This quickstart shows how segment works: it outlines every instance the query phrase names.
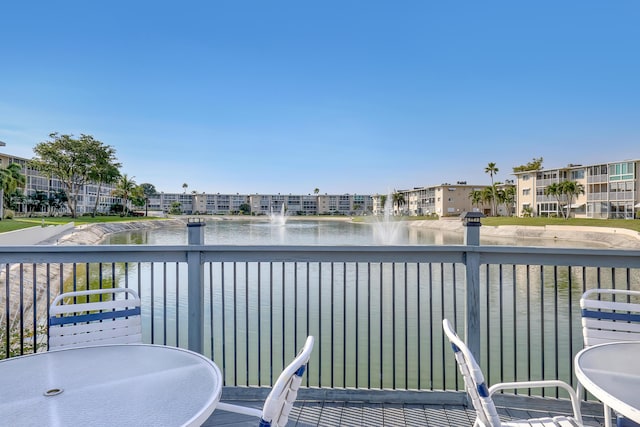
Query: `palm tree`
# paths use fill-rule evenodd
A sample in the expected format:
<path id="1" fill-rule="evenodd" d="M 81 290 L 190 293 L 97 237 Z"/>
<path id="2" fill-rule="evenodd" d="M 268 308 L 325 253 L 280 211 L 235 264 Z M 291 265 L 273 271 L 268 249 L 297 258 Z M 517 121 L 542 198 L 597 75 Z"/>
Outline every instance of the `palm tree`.
<path id="1" fill-rule="evenodd" d="M 386 208 L 386 204 L 388 196 L 386 195 L 381 195 L 380 198 L 380 205 L 382 209 L 383 215 L 385 212 Z"/>
<path id="2" fill-rule="evenodd" d="M 494 162 L 490 162 L 485 168 L 485 173 L 486 173 L 490 174 L 491 180 L 491 187 L 493 191 L 492 204 L 492 215 L 496 216 L 495 215 L 496 211 L 496 197 L 493 176 L 499 172 L 499 170 Z"/>
<path id="3" fill-rule="evenodd" d="M 54 214 L 60 211 L 68 201 L 68 198 L 65 191 L 61 189 L 57 190 L 52 190 L 49 195 L 48 203 L 50 211 L 50 216 L 54 216 Z"/>
<path id="4" fill-rule="evenodd" d="M 144 184 L 140 184 L 144 197 L 145 201 L 145 216 L 148 216 L 148 206 L 150 197 L 154 196 L 158 194 L 156 189 L 154 185 L 149 183 L 142 183 Z"/>
<path id="5" fill-rule="evenodd" d="M 487 203 L 491 206 L 493 206 L 493 203 L 495 199 L 495 188 L 493 184 L 492 186 L 488 187 L 484 187 L 481 191 L 481 200 L 483 204 Z"/>
<path id="6" fill-rule="evenodd" d="M 116 188 L 112 191 L 112 195 L 121 198 L 123 202 L 123 216 L 126 216 L 128 213 L 128 201 L 135 193 L 137 186 L 132 176 L 130 179 L 127 174 L 123 174 L 118 181 L 116 185 Z"/>
<path id="7" fill-rule="evenodd" d="M 320 190 L 319 188 L 315 188 L 314 190 L 314 194 L 316 197 L 316 207 L 317 205 L 316 211 L 319 215 L 319 197 L 318 197 Z"/>
<path id="8" fill-rule="evenodd" d="M 504 202 L 510 217 L 515 214 L 514 210 L 514 206 L 516 199 L 516 193 L 517 191 L 515 185 L 508 185 L 504 190 Z"/>
<path id="9" fill-rule="evenodd" d="M 404 193 L 403 193 L 395 191 L 392 195 L 393 205 L 398 207 L 397 208 L 399 214 L 400 212 L 400 207 L 405 204 L 405 200 Z"/>
<path id="10" fill-rule="evenodd" d="M 188 188 L 188 184 L 187 183 L 183 183 L 182 185 L 183 191 L 186 195 L 186 189 Z"/>
<path id="11" fill-rule="evenodd" d="M 544 188 L 544 194 L 547 196 L 553 197 L 556 199 L 557 203 L 557 210 L 560 209 L 562 195 L 563 193 L 560 184 L 556 183 L 553 183 Z M 564 217 L 564 211 L 560 210 L 563 214 Z"/>
<path id="12" fill-rule="evenodd" d="M 493 192 L 494 192 L 496 199 L 495 198 L 496 204 L 496 212 L 499 217 L 499 214 L 500 216 L 498 207 L 504 204 L 506 207 L 506 193 L 504 189 L 500 188 L 494 188 Z M 497 187 L 500 184 L 496 182 L 495 186 Z"/>
<path id="13" fill-rule="evenodd" d="M 569 219 L 570 214 L 571 205 L 575 196 L 576 200 L 578 196 L 585 193 L 584 186 L 576 181 L 565 181 L 560 183 L 560 187 L 563 194 L 565 195 L 567 203 L 566 214 L 565 219 Z"/>
<path id="14" fill-rule="evenodd" d="M 16 163 L 11 163 L 5 168 L 0 167 L 0 220 L 4 218 L 4 207 L 10 205 L 9 195 L 19 188 L 24 188 L 26 182 L 26 178 L 22 173 L 22 166 Z M 5 204 L 5 198 L 8 199 Z"/>
<path id="15" fill-rule="evenodd" d="M 89 179 L 98 184 L 96 198 L 92 215 L 92 217 L 95 217 L 97 213 L 102 184 L 112 184 L 116 182 L 120 175 L 119 169 L 122 165 L 117 160 L 115 154 L 115 149 L 109 146 L 105 146 L 100 150 L 96 150 L 92 154 L 94 157 L 94 163 L 89 172 Z"/>
<path id="16" fill-rule="evenodd" d="M 483 201 L 483 194 L 481 190 L 474 190 L 472 191 L 471 191 L 468 197 L 472 200 L 472 205 L 474 205 L 479 208 L 479 204 Z"/>

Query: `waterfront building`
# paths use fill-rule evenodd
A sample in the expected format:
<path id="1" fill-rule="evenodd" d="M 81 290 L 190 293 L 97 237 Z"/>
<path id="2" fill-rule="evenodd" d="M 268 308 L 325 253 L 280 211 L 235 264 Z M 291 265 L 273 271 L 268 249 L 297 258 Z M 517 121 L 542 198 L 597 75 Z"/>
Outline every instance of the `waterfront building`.
<path id="1" fill-rule="evenodd" d="M 640 160 L 627 160 L 615 162 L 586 165 L 570 164 L 565 167 L 532 171 L 516 172 L 517 200 L 516 213 L 520 216 L 530 215 L 535 216 L 562 216 L 562 212 L 567 210 L 567 199 L 545 194 L 548 187 L 553 184 L 558 184 L 565 181 L 574 181 L 580 184 L 584 190 L 584 194 L 579 194 L 572 200 L 568 210 L 571 217 L 582 218 L 611 219 L 632 219 L 637 216 L 636 212 L 640 210 L 640 177 L 638 173 L 640 166 Z"/>
<path id="2" fill-rule="evenodd" d="M 42 192 L 48 197 L 56 192 L 65 190 L 63 182 L 55 177 L 49 178 L 28 166 L 28 159 L 18 157 L 6 154 L 0 153 L 0 166 L 4 168 L 13 163 L 18 164 L 22 166 L 22 173 L 26 179 L 26 183 L 22 193 L 26 196 L 33 196 L 38 192 Z M 95 183 L 88 183 L 80 188 L 78 196 L 77 211 L 77 215 L 82 215 L 86 213 L 91 213 L 97 207 L 97 213 L 108 213 L 113 205 L 122 202 L 119 198 L 111 195 L 115 185 L 103 184 L 99 186 Z M 17 203 L 17 212 L 26 214 L 31 210 L 27 202 L 24 200 Z M 48 212 L 48 207 L 42 206 L 36 209 L 36 212 Z"/>
<path id="3" fill-rule="evenodd" d="M 398 205 L 393 203 L 393 193 L 373 195 L 373 215 L 384 215 L 384 201 L 390 199 L 392 215 L 397 216 L 436 216 L 440 217 L 453 216 L 460 216 L 463 212 L 474 211 L 480 211 L 487 215 L 490 213 L 490 205 L 481 203 L 475 204 L 470 196 L 473 191 L 481 191 L 487 186 L 477 185 L 470 185 L 463 181 L 459 181 L 455 184 L 445 183 L 433 186 L 417 187 L 407 190 L 398 190 L 393 192 L 400 193 L 404 201 Z"/>

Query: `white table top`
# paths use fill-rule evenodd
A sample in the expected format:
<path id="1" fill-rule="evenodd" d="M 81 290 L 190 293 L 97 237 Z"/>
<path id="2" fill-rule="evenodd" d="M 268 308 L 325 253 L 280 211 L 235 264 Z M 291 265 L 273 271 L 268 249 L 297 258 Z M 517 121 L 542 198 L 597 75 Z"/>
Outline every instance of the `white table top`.
<path id="1" fill-rule="evenodd" d="M 211 415 L 221 395 L 222 377 L 219 369 L 210 359 L 190 351 L 173 347 L 141 344 L 86 347 L 53 351 L 0 360 L 0 424 L 10 426 L 60 426 L 137 425 L 160 426 L 201 425 Z M 54 390 L 62 390 L 58 395 Z"/>
<path id="2" fill-rule="evenodd" d="M 640 342 L 620 342 L 616 343 L 602 344 L 586 348 L 579 352 L 575 358 L 575 366 L 576 376 L 582 385 L 601 401 L 617 412 L 636 422 L 640 422 Z"/>

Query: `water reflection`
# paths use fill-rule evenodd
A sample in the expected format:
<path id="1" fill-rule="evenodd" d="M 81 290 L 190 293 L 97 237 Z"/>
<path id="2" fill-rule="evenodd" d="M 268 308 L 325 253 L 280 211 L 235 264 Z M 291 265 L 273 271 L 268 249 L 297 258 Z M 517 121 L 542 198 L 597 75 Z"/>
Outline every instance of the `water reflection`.
<path id="1" fill-rule="evenodd" d="M 310 220 L 288 220 L 285 225 L 275 224 L 269 221 L 233 220 L 207 221 L 205 229 L 205 244 L 218 245 L 381 245 L 380 240 L 376 238 L 376 228 L 380 225 L 369 223 L 355 223 L 348 221 Z M 454 231 L 423 227 L 413 227 L 407 222 L 394 222 L 394 244 L 403 245 L 463 245 L 463 231 Z M 168 227 L 158 229 L 130 231 L 114 234 L 107 237 L 102 244 L 154 244 L 161 245 L 186 244 L 187 238 L 186 227 Z M 606 247 L 601 242 L 587 242 L 575 240 L 510 237 L 483 237 L 481 229 L 481 245 L 488 245 L 567 247 Z"/>

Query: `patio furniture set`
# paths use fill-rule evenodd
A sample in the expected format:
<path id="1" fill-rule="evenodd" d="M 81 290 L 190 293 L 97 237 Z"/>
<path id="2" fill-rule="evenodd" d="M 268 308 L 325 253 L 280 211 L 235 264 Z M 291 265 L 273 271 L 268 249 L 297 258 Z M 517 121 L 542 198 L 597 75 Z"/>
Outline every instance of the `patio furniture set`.
<path id="1" fill-rule="evenodd" d="M 483 374 L 473 355 L 464 342 L 459 338 L 449 320 L 443 319 L 443 329 L 449 340 L 464 380 L 467 392 L 478 416 L 473 427 L 514 427 L 521 426 L 578 427 L 583 425 L 580 407 L 580 399 L 583 389 L 587 389 L 604 404 L 605 427 L 612 427 L 611 409 L 615 410 L 617 427 L 638 427 L 640 420 L 640 366 L 637 362 L 640 352 L 640 303 L 630 302 L 632 297 L 640 298 L 640 292 L 605 289 L 592 289 L 584 293 L 580 301 L 585 348 L 576 355 L 574 363 L 576 376 L 579 383 L 576 391 L 567 383 L 557 380 L 527 381 L 500 383 L 487 387 Z M 492 398 L 493 393 L 507 389 L 530 388 L 541 388 L 554 387 L 564 390 L 571 400 L 573 415 L 501 422 Z"/>
<path id="2" fill-rule="evenodd" d="M 229 411 L 257 417 L 261 426 L 285 426 L 313 349 L 314 337 L 309 336 L 299 353 L 277 378 L 261 410 L 220 402 L 223 380 L 222 372 L 211 359 L 192 351 L 170 346 L 142 344 L 140 300 L 135 290 L 120 288 L 64 293 L 56 297 L 50 308 L 49 331 L 49 351 L 7 359 L 0 362 L 0 388 L 3 398 L 0 402 L 0 419 L 12 425 L 174 425 L 197 426 L 206 421 L 215 410 Z M 581 300 L 584 347 L 575 357 L 575 371 L 579 384 L 576 391 L 564 381 L 550 380 L 499 383 L 488 387 L 476 359 L 447 319 L 443 319 L 443 329 L 450 342 L 469 397 L 477 416 L 474 427 L 559 426 L 583 426 L 580 405 L 581 394 L 586 390 L 603 403 L 606 427 L 612 426 L 614 412 L 617 427 L 639 426 L 640 418 L 640 365 L 636 362 L 640 354 L 640 303 L 630 299 L 640 297 L 640 292 L 596 289 L 585 292 Z M 570 399 L 573 414 L 546 418 L 501 421 L 492 399 L 494 394 L 503 390 L 542 388 L 548 387 L 562 389 Z"/>

